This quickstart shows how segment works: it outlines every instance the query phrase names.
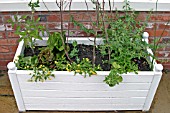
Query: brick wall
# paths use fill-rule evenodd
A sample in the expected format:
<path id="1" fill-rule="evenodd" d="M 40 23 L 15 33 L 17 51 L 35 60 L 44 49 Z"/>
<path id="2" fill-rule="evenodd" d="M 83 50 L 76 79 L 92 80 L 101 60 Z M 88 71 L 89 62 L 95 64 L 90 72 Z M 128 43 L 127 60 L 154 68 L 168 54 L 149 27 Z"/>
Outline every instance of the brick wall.
<path id="1" fill-rule="evenodd" d="M 6 66 L 8 62 L 12 61 L 14 55 L 17 47 L 18 43 L 17 41 L 19 37 L 18 36 L 14 34 L 14 30 L 11 26 L 7 21 L 9 18 L 13 18 L 13 15 L 17 13 L 17 12 L 0 12 L 0 70 L 7 70 Z M 158 37 L 161 35 L 164 28 L 166 26 L 166 29 L 164 33 L 163 34 L 163 38 L 161 43 L 165 42 L 170 41 L 170 24 L 166 25 L 167 24 L 168 20 L 170 20 L 170 12 L 157 12 L 157 16 L 154 14 L 151 15 L 151 18 L 146 29 L 146 31 L 148 31 L 150 35 L 150 39 L 153 39 L 154 35 L 154 27 L 158 28 L 157 29 L 156 33 L 156 37 Z M 60 17 L 59 12 L 37 12 L 36 15 L 41 17 L 41 24 L 46 26 L 51 32 L 59 31 L 61 27 L 60 21 Z M 67 35 L 72 36 L 80 37 L 87 36 L 87 34 L 86 34 L 73 25 L 73 23 L 69 22 L 70 18 L 70 14 L 68 12 L 64 12 L 63 16 L 64 24 L 64 28 L 66 31 Z M 95 12 L 86 12 L 81 11 L 77 12 L 71 12 L 71 15 L 73 15 L 75 19 L 75 20 L 83 22 L 84 24 L 87 28 L 91 28 L 91 18 L 93 22 L 94 20 L 95 22 Z M 170 59 L 170 44 L 165 47 L 157 52 L 159 56 L 160 59 Z M 140 12 L 138 19 L 143 20 L 145 20 L 146 15 L 147 17 L 147 12 Z M 168 63 L 164 63 L 164 68 L 170 70 L 170 62 L 166 62 Z M 31 13 L 29 12 L 18 12 L 18 16 L 19 15 L 25 15 L 25 14 L 29 15 Z M 69 33 L 68 30 L 67 30 L 69 27 Z M 156 23 L 156 24 L 153 23 L 157 22 Z"/>

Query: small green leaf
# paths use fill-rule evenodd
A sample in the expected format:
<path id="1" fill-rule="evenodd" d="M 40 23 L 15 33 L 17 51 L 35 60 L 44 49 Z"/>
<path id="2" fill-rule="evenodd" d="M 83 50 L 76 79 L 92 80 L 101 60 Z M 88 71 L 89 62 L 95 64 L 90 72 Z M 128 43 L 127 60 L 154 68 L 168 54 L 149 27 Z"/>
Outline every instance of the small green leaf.
<path id="1" fill-rule="evenodd" d="M 59 52 L 60 51 L 64 50 L 64 46 L 62 46 L 59 48 Z"/>
<path id="2" fill-rule="evenodd" d="M 75 47 L 77 46 L 77 41 L 73 41 L 72 45 Z"/>

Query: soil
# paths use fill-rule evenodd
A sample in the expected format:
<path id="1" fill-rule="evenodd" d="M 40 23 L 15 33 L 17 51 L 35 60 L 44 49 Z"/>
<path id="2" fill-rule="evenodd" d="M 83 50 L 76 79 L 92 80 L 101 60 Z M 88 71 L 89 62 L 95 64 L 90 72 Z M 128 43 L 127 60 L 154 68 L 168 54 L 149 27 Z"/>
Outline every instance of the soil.
<path id="1" fill-rule="evenodd" d="M 87 58 L 90 59 L 91 62 L 93 58 L 92 54 L 93 56 L 93 46 L 89 45 L 85 45 L 81 44 L 77 46 L 78 50 L 79 50 L 78 55 L 78 56 L 80 59 L 81 61 L 83 58 Z M 108 71 L 110 70 L 110 66 L 108 64 L 104 64 L 103 61 L 104 60 L 108 60 L 108 56 L 103 56 L 105 57 L 102 56 L 99 49 L 96 49 L 95 53 L 96 55 L 95 65 L 98 66 L 96 65 L 100 65 L 103 70 Z M 73 45 L 68 45 L 70 46 L 70 49 L 74 48 L 71 46 Z M 75 61 L 77 59 L 74 58 L 71 60 Z"/>
<path id="2" fill-rule="evenodd" d="M 93 51 L 93 47 L 94 46 L 90 45 L 79 44 L 78 46 L 77 44 L 78 52 L 79 50 L 78 55 L 79 59 L 82 60 L 84 58 L 89 58 L 92 62 L 93 55 L 92 57 Z M 108 71 L 110 70 L 110 66 L 108 64 L 104 64 L 103 62 L 104 60 L 108 60 L 108 56 L 102 56 L 99 49 L 96 49 L 96 58 L 95 65 L 99 65 L 99 63 L 101 67 L 104 71 Z M 141 71 L 149 71 L 151 70 L 149 64 L 145 58 L 139 58 L 141 59 L 135 58 L 133 58 L 132 61 L 136 63 L 138 66 L 138 70 Z M 24 52 L 24 55 L 27 56 L 33 56 L 32 50 L 30 48 L 26 48 Z M 37 55 L 38 55 L 40 51 L 40 48 L 42 48 L 42 46 L 37 46 L 39 47 L 35 47 L 34 51 L 36 56 Z M 73 49 L 73 46 L 70 44 L 69 43 L 70 51 Z M 76 61 L 76 58 L 72 58 L 73 61 Z"/>

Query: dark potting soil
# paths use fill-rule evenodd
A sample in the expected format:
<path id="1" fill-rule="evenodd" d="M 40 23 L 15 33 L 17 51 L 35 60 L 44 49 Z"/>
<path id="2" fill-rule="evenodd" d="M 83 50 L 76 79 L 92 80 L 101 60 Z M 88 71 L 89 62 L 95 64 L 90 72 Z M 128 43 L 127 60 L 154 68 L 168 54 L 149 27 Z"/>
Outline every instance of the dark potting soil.
<path id="1" fill-rule="evenodd" d="M 90 45 L 79 44 L 78 46 L 77 44 L 78 52 L 79 50 L 78 55 L 79 59 L 82 60 L 84 58 L 89 58 L 91 62 L 93 57 L 92 55 L 93 53 L 93 47 L 94 46 Z M 103 63 L 104 60 L 108 60 L 108 56 L 102 56 L 99 49 L 96 49 L 96 59 L 95 63 L 96 67 L 98 65 L 100 65 L 103 70 L 108 71 L 110 70 L 110 66 L 107 64 Z M 151 70 L 149 64 L 145 58 L 139 58 L 141 59 L 136 58 L 133 58 L 132 61 L 136 63 L 138 66 L 138 70 L 141 71 L 149 71 Z M 33 56 L 32 50 L 30 48 L 26 48 L 24 52 L 25 57 L 28 56 Z M 39 46 L 34 48 L 35 55 L 38 55 L 40 51 L 40 48 L 43 48 L 43 46 Z M 73 49 L 73 46 L 70 44 L 69 43 L 70 51 Z M 76 61 L 76 58 L 72 58 L 73 61 Z"/>

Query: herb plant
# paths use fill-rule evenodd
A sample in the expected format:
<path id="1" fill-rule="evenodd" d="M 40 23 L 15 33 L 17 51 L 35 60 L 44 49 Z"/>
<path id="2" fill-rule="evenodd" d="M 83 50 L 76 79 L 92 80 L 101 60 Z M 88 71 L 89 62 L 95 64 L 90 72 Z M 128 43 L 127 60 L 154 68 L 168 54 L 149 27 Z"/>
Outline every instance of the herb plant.
<path id="1" fill-rule="evenodd" d="M 23 40 L 26 47 L 30 47 L 32 50 L 32 51 L 34 55 L 35 40 L 37 39 L 42 40 L 42 37 L 40 36 L 40 32 L 44 33 L 45 27 L 39 24 L 40 18 L 35 18 L 34 14 L 35 12 L 35 8 L 38 7 L 39 7 L 39 0 L 36 2 L 32 2 L 32 1 L 28 4 L 31 8 L 32 10 L 31 15 L 27 15 L 21 16 L 19 19 L 18 15 L 14 15 L 14 20 L 10 19 L 7 21 L 11 23 L 13 28 L 16 26 L 17 26 L 15 32 L 15 34 L 20 35 L 21 39 L 20 37 L 19 42 Z"/>
<path id="2" fill-rule="evenodd" d="M 134 59 L 138 59 L 139 60 L 143 58 L 147 59 L 148 56 L 151 56 L 146 52 L 148 45 L 148 44 L 142 40 L 142 35 L 145 29 L 146 25 L 146 23 L 141 22 L 136 20 L 136 19 L 138 15 L 136 12 L 131 9 L 129 4 L 126 0 L 125 2 L 125 6 L 123 6 L 124 12 L 123 10 L 124 14 L 120 16 L 117 10 L 116 15 L 114 19 L 113 18 L 109 18 L 105 15 L 104 17 L 103 14 L 104 12 L 100 11 L 102 14 L 100 14 L 101 25 L 100 29 L 102 30 L 102 34 L 98 34 L 97 37 L 101 36 L 103 39 L 103 44 L 99 46 L 101 54 L 104 56 L 108 56 L 108 60 L 102 61 L 107 64 L 110 65 L 110 74 L 105 78 L 104 82 L 105 82 L 110 86 L 115 86 L 115 85 L 120 83 L 123 79 L 122 80 L 121 74 L 130 72 L 134 72 L 137 73 L 138 69 L 138 63 L 134 61 Z M 83 26 L 84 25 L 80 23 L 73 20 L 74 24 L 78 26 L 83 30 L 88 33 L 95 33 L 94 29 L 90 30 L 89 30 Z M 105 25 L 109 25 L 107 29 L 106 30 Z M 103 8 L 99 9 L 102 10 L 102 9 Z"/>
<path id="3" fill-rule="evenodd" d="M 103 64 L 107 64 L 109 66 L 110 72 L 108 76 L 106 76 L 104 82 L 112 87 L 119 83 L 123 81 L 121 74 L 131 72 L 137 73 L 139 69 L 139 63 L 141 64 L 140 60 L 144 59 L 143 64 L 149 62 L 147 59 L 149 56 L 154 57 L 147 53 L 148 44 L 142 40 L 142 34 L 144 31 L 147 23 L 136 20 L 138 14 L 132 10 L 128 2 L 125 0 L 125 4 L 123 7 L 123 14 L 120 15 L 118 10 L 116 13 L 114 18 L 109 18 L 109 13 L 106 13 L 103 9 L 105 8 L 98 1 L 92 1 L 95 6 L 97 19 L 96 22 L 92 22 L 92 29 L 87 29 L 82 23 L 75 21 L 73 17 L 71 19 L 75 26 L 79 26 L 81 30 L 89 34 L 93 34 L 94 38 L 93 44 L 93 50 L 92 59 L 84 58 L 80 59 L 78 55 L 79 51 L 77 42 L 73 41 L 72 45 L 73 49 L 70 49 L 65 33 L 62 26 L 61 27 L 61 32 L 49 33 L 48 34 L 49 37 L 47 41 L 47 46 L 40 49 L 40 54 L 26 57 L 24 56 L 19 56 L 19 60 L 16 62 L 18 69 L 33 70 L 32 76 L 30 81 L 44 81 L 53 77 L 52 71 L 66 71 L 72 71 L 76 74 L 78 73 L 84 75 L 84 77 L 93 75 L 97 75 L 97 71 L 102 69 L 100 65 L 95 65 L 96 57 L 96 50 L 100 50 L 102 57 L 107 59 L 103 60 Z M 39 6 L 39 1 L 34 3 L 30 2 L 29 5 L 32 10 L 32 14 L 31 19 L 27 19 L 27 15 L 19 19 L 25 21 L 18 21 L 18 17 L 15 17 L 15 21 L 17 21 L 17 25 L 16 34 L 20 35 L 21 37 L 19 41 L 23 40 L 26 46 L 30 47 L 34 54 L 35 43 L 35 39 L 39 39 L 42 40 L 42 37 L 39 35 L 41 31 L 43 33 L 46 28 L 40 25 L 39 24 L 39 18 L 35 20 L 34 16 L 35 8 Z M 104 42 L 100 45 L 96 44 L 96 38 L 102 38 Z M 60 6 L 60 15 L 62 21 L 62 6 Z M 15 26 L 15 22 L 11 21 L 12 25 Z M 149 70 L 153 67 L 148 66 Z M 61 26 L 63 24 L 61 20 Z M 112 12 L 110 11 L 110 12 L 112 16 Z M 24 29 L 21 27 L 24 26 Z"/>

